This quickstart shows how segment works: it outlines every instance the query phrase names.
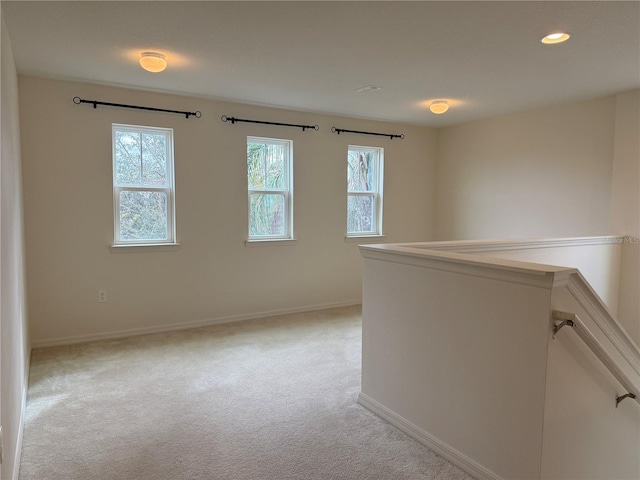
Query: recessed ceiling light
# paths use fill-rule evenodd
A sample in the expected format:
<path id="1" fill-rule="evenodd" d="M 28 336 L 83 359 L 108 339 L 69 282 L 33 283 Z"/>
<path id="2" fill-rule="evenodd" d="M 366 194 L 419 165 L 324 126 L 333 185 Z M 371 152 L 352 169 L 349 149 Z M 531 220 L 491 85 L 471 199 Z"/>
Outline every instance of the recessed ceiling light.
<path id="1" fill-rule="evenodd" d="M 555 44 L 562 43 L 568 40 L 571 36 L 571 34 L 566 32 L 558 32 L 547 35 L 540 40 L 544 44 Z"/>
<path id="2" fill-rule="evenodd" d="M 165 70 L 167 67 L 167 62 L 164 55 L 159 53 L 151 52 L 145 52 L 141 54 L 139 61 L 142 68 L 150 72 L 156 73 Z"/>
<path id="3" fill-rule="evenodd" d="M 357 93 L 367 93 L 380 90 L 382 87 L 374 85 L 368 85 L 357 89 L 356 90 Z"/>
<path id="4" fill-rule="evenodd" d="M 449 107 L 448 101 L 444 100 L 434 100 L 429 106 L 430 111 L 435 114 L 442 114 L 448 111 Z"/>

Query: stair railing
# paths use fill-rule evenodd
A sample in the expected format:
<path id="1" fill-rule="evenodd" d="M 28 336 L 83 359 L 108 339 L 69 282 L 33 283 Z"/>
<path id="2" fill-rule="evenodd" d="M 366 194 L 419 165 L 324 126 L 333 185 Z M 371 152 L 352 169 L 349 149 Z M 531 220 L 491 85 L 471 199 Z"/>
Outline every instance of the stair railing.
<path id="1" fill-rule="evenodd" d="M 557 310 L 553 310 L 552 315 L 554 320 L 553 339 L 564 326 L 570 326 L 607 368 L 611 373 L 625 389 L 627 393 L 616 397 L 616 409 L 619 403 L 627 398 L 631 398 L 636 400 L 640 405 L 640 389 L 628 375 L 624 371 L 595 336 L 578 316 L 574 313 L 565 312 Z"/>

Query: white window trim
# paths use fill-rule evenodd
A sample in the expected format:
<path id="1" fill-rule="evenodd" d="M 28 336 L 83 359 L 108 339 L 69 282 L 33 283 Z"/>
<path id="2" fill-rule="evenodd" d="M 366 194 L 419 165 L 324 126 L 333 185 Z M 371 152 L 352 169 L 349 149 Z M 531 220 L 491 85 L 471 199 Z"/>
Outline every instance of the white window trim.
<path id="1" fill-rule="evenodd" d="M 246 247 L 269 246 L 291 246 L 296 244 L 296 239 L 293 238 L 289 239 L 274 239 L 252 240 L 246 240 L 244 243 Z"/>
<path id="2" fill-rule="evenodd" d="M 140 244 L 125 244 L 111 245 L 110 249 L 112 253 L 146 252 L 155 251 L 174 251 L 179 250 L 181 244 L 179 243 L 146 244 L 138 243 Z"/>
<path id="3" fill-rule="evenodd" d="M 176 239 L 175 202 L 174 148 L 173 143 L 173 129 L 123 124 L 112 124 L 112 172 L 114 220 L 114 242 L 112 247 L 148 247 L 165 245 L 170 246 L 178 245 Z M 140 133 L 161 134 L 165 136 L 167 144 L 167 180 L 168 186 L 157 187 L 149 186 L 120 186 L 116 184 L 116 135 L 116 131 L 122 132 L 126 131 Z M 120 235 L 120 194 L 124 191 L 155 191 L 164 192 L 167 196 L 167 239 L 159 240 L 121 240 Z"/>
<path id="4" fill-rule="evenodd" d="M 376 192 L 347 191 L 347 199 L 351 196 L 365 196 L 374 197 L 374 220 L 373 218 L 374 227 L 373 231 L 369 231 L 347 232 L 345 239 L 361 239 L 369 237 L 384 237 L 383 230 L 383 195 L 384 173 L 384 149 L 380 147 L 349 145 L 348 152 L 352 150 L 361 151 L 368 151 L 376 153 L 376 158 L 373 182 L 376 187 Z"/>
<path id="5" fill-rule="evenodd" d="M 345 237 L 344 239 L 346 243 L 357 243 L 368 244 L 377 243 L 383 240 L 387 236 L 377 234 L 361 235 L 353 234 Z"/>
<path id="6" fill-rule="evenodd" d="M 293 218 L 293 209 L 294 205 L 293 198 L 293 141 L 288 139 L 280 139 L 264 137 L 251 136 L 247 136 L 247 145 L 250 143 L 268 143 L 284 145 L 287 152 L 285 160 L 285 177 L 287 181 L 287 188 L 282 190 L 266 189 L 250 189 L 247 184 L 247 239 L 244 246 L 256 246 L 257 244 L 278 245 L 290 244 L 289 242 L 294 241 Z M 284 196 L 285 214 L 285 233 L 282 235 L 275 235 L 251 236 L 251 194 L 275 194 Z"/>

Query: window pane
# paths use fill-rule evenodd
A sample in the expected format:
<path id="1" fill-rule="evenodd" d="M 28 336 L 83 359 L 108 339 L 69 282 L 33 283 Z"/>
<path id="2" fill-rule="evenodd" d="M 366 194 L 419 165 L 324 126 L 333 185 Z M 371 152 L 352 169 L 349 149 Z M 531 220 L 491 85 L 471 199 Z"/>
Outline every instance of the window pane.
<path id="1" fill-rule="evenodd" d="M 348 155 L 348 191 L 357 192 L 371 192 L 375 191 L 374 179 L 375 159 L 375 153 L 368 151 L 349 150 Z"/>
<path id="2" fill-rule="evenodd" d="M 285 164 L 285 146 L 280 144 L 248 143 L 247 148 L 248 176 L 248 181 L 249 189 L 272 189 L 281 190 L 286 189 Z"/>
<path id="3" fill-rule="evenodd" d="M 265 186 L 264 182 L 265 160 L 265 149 L 266 145 L 254 143 L 247 143 L 248 181 L 249 189 L 263 189 Z"/>
<path id="4" fill-rule="evenodd" d="M 374 216 L 375 214 L 375 196 L 349 195 L 348 197 L 347 220 L 347 233 L 375 233 L 375 228 Z"/>
<path id="5" fill-rule="evenodd" d="M 141 240 L 168 240 L 167 219 L 167 196 L 166 192 L 124 191 L 120 193 L 120 239 L 124 241 Z"/>
<path id="6" fill-rule="evenodd" d="M 115 158 L 116 166 L 115 170 L 116 178 L 115 180 L 117 185 L 138 185 L 141 181 L 142 158 L 141 151 L 141 134 L 133 132 L 127 132 L 115 131 Z"/>
<path id="7" fill-rule="evenodd" d="M 280 194 L 260 194 L 252 193 L 250 196 L 250 236 L 285 236 L 285 196 Z"/>
<path id="8" fill-rule="evenodd" d="M 163 186 L 167 185 L 167 144 L 165 135 L 149 134 L 143 133 L 141 137 L 142 147 L 142 185 Z"/>
<path id="9" fill-rule="evenodd" d="M 283 145 L 272 145 L 267 145 L 266 152 L 266 160 L 265 183 L 267 189 L 281 189 L 285 188 L 284 181 L 285 181 L 284 172 L 284 157 L 285 151 Z"/>

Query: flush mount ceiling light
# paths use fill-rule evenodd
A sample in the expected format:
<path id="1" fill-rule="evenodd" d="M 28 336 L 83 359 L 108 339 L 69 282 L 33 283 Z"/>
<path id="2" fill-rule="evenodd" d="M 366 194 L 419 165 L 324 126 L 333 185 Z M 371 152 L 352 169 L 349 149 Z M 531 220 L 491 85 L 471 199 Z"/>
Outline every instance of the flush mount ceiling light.
<path id="1" fill-rule="evenodd" d="M 150 72 L 156 73 L 165 70 L 167 66 L 167 62 L 164 55 L 159 53 L 151 52 L 145 52 L 141 54 L 139 61 L 142 68 Z"/>
<path id="2" fill-rule="evenodd" d="M 571 36 L 571 34 L 566 32 L 558 32 L 547 35 L 540 40 L 544 44 L 555 44 L 562 43 L 568 40 Z"/>
<path id="3" fill-rule="evenodd" d="M 444 100 L 434 100 L 429 106 L 430 111 L 435 114 L 443 114 L 448 111 L 449 107 L 448 101 Z"/>
<path id="4" fill-rule="evenodd" d="M 357 89 L 356 90 L 357 93 L 367 93 L 380 90 L 382 87 L 374 85 L 368 85 Z"/>

